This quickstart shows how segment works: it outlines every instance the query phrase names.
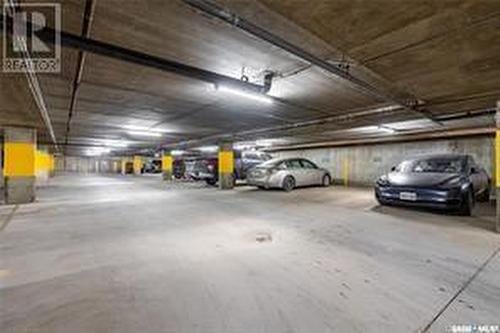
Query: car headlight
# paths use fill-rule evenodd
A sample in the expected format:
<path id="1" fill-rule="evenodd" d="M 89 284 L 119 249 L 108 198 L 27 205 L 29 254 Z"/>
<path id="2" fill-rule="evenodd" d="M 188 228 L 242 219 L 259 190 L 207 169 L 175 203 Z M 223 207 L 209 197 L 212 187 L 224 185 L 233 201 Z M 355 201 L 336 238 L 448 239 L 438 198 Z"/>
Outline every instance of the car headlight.
<path id="1" fill-rule="evenodd" d="M 378 184 L 376 185 L 383 186 L 389 186 L 390 184 L 390 183 L 387 176 L 385 175 L 382 176 L 378 179 L 376 183 Z"/>
<path id="2" fill-rule="evenodd" d="M 458 187 L 461 185 L 462 181 L 463 180 L 459 177 L 455 177 L 455 178 L 450 179 L 440 185 L 444 188 L 453 188 Z"/>

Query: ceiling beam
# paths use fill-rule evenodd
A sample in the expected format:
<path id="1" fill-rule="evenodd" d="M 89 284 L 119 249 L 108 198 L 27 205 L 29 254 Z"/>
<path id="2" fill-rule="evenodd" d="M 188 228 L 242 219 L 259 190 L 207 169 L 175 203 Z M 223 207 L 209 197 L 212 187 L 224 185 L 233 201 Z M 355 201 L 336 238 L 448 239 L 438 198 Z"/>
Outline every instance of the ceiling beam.
<path id="1" fill-rule="evenodd" d="M 440 139 L 466 137 L 471 136 L 492 136 L 495 132 L 495 127 L 477 127 L 475 128 L 464 128 L 445 130 L 440 129 L 430 131 L 426 130 L 422 131 L 399 134 L 392 135 L 388 137 L 369 137 L 360 139 L 314 142 L 308 143 L 274 147 L 265 149 L 266 151 L 271 152 L 306 149 L 330 148 L 337 147 L 341 147 L 361 145 L 366 146 L 366 145 L 383 144 L 433 140 Z"/>
<path id="2" fill-rule="evenodd" d="M 280 126 L 262 128 L 234 133 L 222 134 L 218 134 L 197 139 L 190 140 L 180 143 L 163 145 L 158 149 L 170 148 L 175 146 L 190 147 L 201 144 L 224 140 L 235 140 L 252 138 L 258 135 L 267 135 L 271 133 L 285 133 L 289 131 L 301 128 L 312 128 L 316 126 L 349 121 L 359 118 L 364 118 L 382 114 L 386 115 L 391 114 L 395 114 L 401 111 L 401 108 L 387 107 L 378 107 L 380 108 L 366 109 L 357 111 L 349 114 L 326 117 L 307 121 L 297 122 Z M 436 118 L 441 124 L 447 121 L 466 119 L 491 115 L 493 113 L 492 109 L 473 109 L 457 113 L 444 115 Z"/>
<path id="3" fill-rule="evenodd" d="M 271 87 L 273 72 L 266 73 L 263 85 L 252 83 L 210 71 L 175 61 L 163 58 L 108 43 L 80 36 L 63 31 L 57 31 L 47 26 L 43 27 L 35 26 L 31 21 L 26 22 L 28 31 L 34 31 L 38 38 L 48 43 L 53 43 L 53 37 L 55 33 L 59 33 L 61 37 L 61 46 L 71 48 L 99 55 L 156 69 L 213 84 L 216 86 L 224 85 L 239 89 L 256 93 L 267 93 Z M 12 33 L 13 29 L 11 20 L 6 20 L 6 25 L 2 24 L 5 19 L 2 14 L 0 17 L 0 29 L 6 28 L 8 33 Z"/>
<path id="4" fill-rule="evenodd" d="M 183 146 L 191 146 L 202 143 L 223 140 L 234 140 L 251 136 L 287 131 L 299 128 L 304 128 L 326 124 L 332 123 L 336 123 L 354 119 L 372 116 L 380 114 L 385 114 L 398 112 L 402 111 L 400 107 L 383 106 L 378 108 L 366 109 L 341 115 L 331 116 L 305 121 L 297 122 L 280 126 L 269 127 L 256 129 L 234 133 L 211 135 L 200 139 L 196 139 L 183 142 L 180 145 Z M 174 145 L 164 145 L 160 148 L 168 148 L 174 146 Z M 175 146 L 180 146 L 177 143 Z"/>

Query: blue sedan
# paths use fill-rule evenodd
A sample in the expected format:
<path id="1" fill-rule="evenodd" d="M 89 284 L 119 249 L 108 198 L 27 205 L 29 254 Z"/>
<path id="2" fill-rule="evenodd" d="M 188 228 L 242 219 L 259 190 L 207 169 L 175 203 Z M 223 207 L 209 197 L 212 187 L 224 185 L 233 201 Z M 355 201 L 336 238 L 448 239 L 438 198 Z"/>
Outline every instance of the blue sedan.
<path id="1" fill-rule="evenodd" d="M 491 181 L 484 169 L 478 166 L 471 155 L 453 155 L 433 155 L 405 161 L 392 168 L 391 172 L 382 176 L 377 180 L 375 188 L 376 198 L 380 204 L 396 204 L 448 209 L 457 211 L 462 215 L 471 215 L 475 202 L 489 200 Z"/>

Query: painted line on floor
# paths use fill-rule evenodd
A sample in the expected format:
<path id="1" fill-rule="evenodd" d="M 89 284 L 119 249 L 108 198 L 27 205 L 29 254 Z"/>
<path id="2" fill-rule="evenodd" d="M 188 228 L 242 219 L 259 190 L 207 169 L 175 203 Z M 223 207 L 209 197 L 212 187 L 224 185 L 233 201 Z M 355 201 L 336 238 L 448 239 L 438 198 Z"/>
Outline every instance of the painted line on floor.
<path id="1" fill-rule="evenodd" d="M 20 205 L 15 205 L 12 210 L 7 217 L 0 227 L 0 232 L 4 230 L 11 221 L 14 216 L 14 215 L 17 210 L 19 206 Z"/>
<path id="2" fill-rule="evenodd" d="M 4 278 L 9 276 L 13 273 L 10 270 L 6 269 L 0 269 L 0 278 Z"/>
<path id="3" fill-rule="evenodd" d="M 500 253 L 500 248 L 499 246 L 486 260 L 476 271 L 462 286 L 454 295 L 422 330 L 417 332 L 425 333 L 429 331 L 431 327 L 448 308 L 472 282 L 484 269 L 493 259 L 494 257 Z"/>

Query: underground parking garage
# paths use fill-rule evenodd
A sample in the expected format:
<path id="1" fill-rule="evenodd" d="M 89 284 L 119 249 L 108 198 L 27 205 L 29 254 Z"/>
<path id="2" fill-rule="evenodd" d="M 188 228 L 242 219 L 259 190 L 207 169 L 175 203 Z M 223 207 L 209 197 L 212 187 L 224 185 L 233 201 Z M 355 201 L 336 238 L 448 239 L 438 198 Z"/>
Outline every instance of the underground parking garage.
<path id="1" fill-rule="evenodd" d="M 434 1 L 230 1 L 178 0 L 166 1 L 98 0 L 41 2 L 4 0 L 2 4 L 2 60 L 0 99 L 1 184 L 0 213 L 0 332 L 500 332 L 500 217 L 498 187 L 500 180 L 500 2 L 492 0 Z"/>

